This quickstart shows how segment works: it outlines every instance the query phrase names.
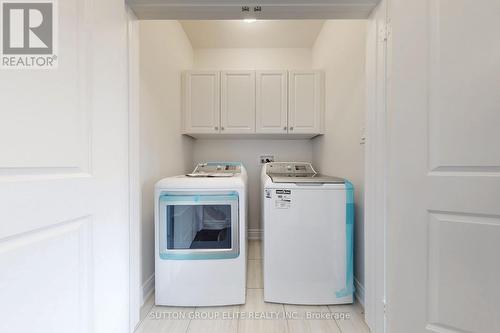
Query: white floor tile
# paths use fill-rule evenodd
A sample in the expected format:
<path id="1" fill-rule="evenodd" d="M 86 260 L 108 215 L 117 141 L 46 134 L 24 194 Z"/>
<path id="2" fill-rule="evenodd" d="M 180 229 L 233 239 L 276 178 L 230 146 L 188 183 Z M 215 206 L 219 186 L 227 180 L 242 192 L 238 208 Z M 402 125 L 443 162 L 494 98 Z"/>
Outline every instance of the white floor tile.
<path id="1" fill-rule="evenodd" d="M 262 261 L 260 260 L 248 260 L 247 269 L 247 288 L 251 289 L 255 289 L 255 288 L 259 289 L 263 288 L 262 265 Z"/>
<path id="2" fill-rule="evenodd" d="M 249 240 L 248 243 L 248 259 L 262 259 L 261 250 L 261 242 L 257 240 Z"/>
<path id="3" fill-rule="evenodd" d="M 287 320 L 290 333 L 340 333 L 340 330 L 328 307 L 326 306 L 314 306 L 292 305 L 288 305 L 284 305 L 286 313 L 297 315 L 296 317 L 292 317 Z"/>
<path id="4" fill-rule="evenodd" d="M 189 333 L 230 333 L 237 332 L 238 320 L 234 313 L 239 313 L 239 306 L 229 306 L 225 307 L 208 307 L 196 308 L 195 318 L 200 318 L 191 320 L 188 330 Z"/>
<path id="5" fill-rule="evenodd" d="M 260 316 L 261 314 L 268 313 L 275 313 L 277 319 L 264 319 L 240 318 L 238 328 L 238 333 L 284 333 L 288 332 L 287 324 L 284 318 L 284 308 L 282 304 L 270 303 L 265 303 L 263 299 L 263 289 L 248 289 L 247 292 L 246 304 L 241 306 L 240 307 L 241 311 L 248 316 L 252 314 Z"/>
<path id="6" fill-rule="evenodd" d="M 341 318 L 337 320 L 337 323 L 340 328 L 342 333 L 370 333 L 370 331 L 364 320 L 364 314 L 362 314 L 362 308 L 357 304 L 352 305 L 333 305 L 329 306 L 330 311 L 337 314 L 345 319 Z"/>
<path id="7" fill-rule="evenodd" d="M 176 307 L 172 307 L 154 306 L 136 332 L 141 333 L 184 333 L 187 331 L 190 321 L 190 313 L 194 313 L 195 309 L 194 308 Z"/>
<path id="8" fill-rule="evenodd" d="M 140 319 L 141 321 L 145 319 L 148 313 L 150 312 L 154 305 L 154 293 L 152 293 L 145 302 L 143 306 L 141 307 L 140 312 Z"/>

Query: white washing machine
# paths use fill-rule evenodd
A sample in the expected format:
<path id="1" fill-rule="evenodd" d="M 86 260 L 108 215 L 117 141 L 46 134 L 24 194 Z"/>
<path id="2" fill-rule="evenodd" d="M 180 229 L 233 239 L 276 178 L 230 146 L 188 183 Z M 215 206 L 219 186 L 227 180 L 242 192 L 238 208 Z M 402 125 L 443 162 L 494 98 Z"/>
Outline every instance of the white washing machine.
<path id="1" fill-rule="evenodd" d="M 264 289 L 264 301 L 271 302 L 315 305 L 328 304 L 344 304 L 353 302 L 353 246 L 354 196 L 352 184 L 347 180 L 318 174 L 310 163 L 296 162 L 275 162 L 264 165 L 261 173 L 262 187 L 262 216 L 264 231 L 263 251 Z"/>
<path id="2" fill-rule="evenodd" d="M 246 271 L 246 225 L 247 203 L 247 173 L 241 163 L 227 163 L 215 162 L 199 164 L 191 174 L 162 179 L 155 185 L 155 301 L 157 305 L 182 306 L 213 306 L 245 303 Z"/>

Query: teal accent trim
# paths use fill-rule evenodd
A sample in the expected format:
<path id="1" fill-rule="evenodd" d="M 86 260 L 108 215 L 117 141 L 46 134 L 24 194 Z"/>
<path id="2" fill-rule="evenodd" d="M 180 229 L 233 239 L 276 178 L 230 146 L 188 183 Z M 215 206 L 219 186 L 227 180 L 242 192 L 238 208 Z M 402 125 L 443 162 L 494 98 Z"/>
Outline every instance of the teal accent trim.
<path id="1" fill-rule="evenodd" d="M 354 189 L 353 185 L 350 181 L 346 180 L 345 180 L 346 198 L 346 203 L 354 203 Z"/>
<path id="2" fill-rule="evenodd" d="M 171 253 L 173 252 L 165 253 L 160 253 L 160 258 L 164 260 L 209 260 L 224 259 L 228 259 L 237 258 L 239 255 L 239 250 L 237 253 L 231 252 L 232 253 L 226 252 L 222 252 L 218 253 L 216 252 L 204 253 L 200 252 L 182 253 Z"/>
<path id="3" fill-rule="evenodd" d="M 197 195 L 183 195 L 167 193 L 162 193 L 159 198 L 160 203 L 161 202 L 173 203 L 180 202 L 195 202 L 195 203 L 211 201 L 229 201 L 238 200 L 239 197 L 237 192 L 232 192 L 226 195 L 213 195 L 209 194 Z"/>
<path id="4" fill-rule="evenodd" d="M 352 295 L 355 290 L 354 286 L 353 267 L 354 236 L 354 219 L 355 215 L 354 196 L 354 188 L 351 182 L 345 179 L 346 199 L 346 284 L 345 288 L 336 292 L 336 297 L 340 298 Z"/>

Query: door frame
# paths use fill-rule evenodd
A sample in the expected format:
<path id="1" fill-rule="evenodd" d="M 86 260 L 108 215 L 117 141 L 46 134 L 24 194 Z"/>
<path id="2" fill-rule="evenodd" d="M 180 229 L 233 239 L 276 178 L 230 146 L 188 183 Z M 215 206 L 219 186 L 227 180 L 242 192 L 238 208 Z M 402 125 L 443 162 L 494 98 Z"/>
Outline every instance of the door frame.
<path id="1" fill-rule="evenodd" d="M 141 321 L 142 294 L 141 275 L 141 268 L 142 264 L 141 255 L 141 200 L 142 194 L 140 180 L 140 153 L 139 144 L 140 112 L 139 99 L 140 95 L 139 88 L 140 77 L 139 68 L 139 20 L 131 9 L 127 5 L 127 20 L 128 64 L 129 118 L 128 116 L 129 126 L 128 151 L 129 155 L 129 265 L 130 269 L 129 274 L 129 322 L 130 332 L 133 333 Z"/>
<path id="2" fill-rule="evenodd" d="M 387 109 L 389 98 L 387 79 L 390 66 L 390 20 L 388 14 L 388 0 L 381 0 L 367 20 L 366 77 L 366 111 L 365 124 L 366 130 L 365 177 L 365 292 L 364 296 L 365 320 L 372 333 L 385 333 L 385 255 L 386 197 L 387 199 L 386 187 L 387 179 L 386 175 L 388 154 Z M 139 20 L 131 9 L 127 6 L 128 12 L 129 74 L 129 151 L 130 223 L 130 328 L 132 333 L 141 322 L 140 313 L 142 305 L 141 264 L 140 250 L 141 246 L 141 191 L 139 179 L 139 69 Z M 382 58 L 377 51 L 380 37 L 385 39 L 383 44 L 384 50 Z M 377 23 L 375 15 L 379 10 L 385 24 Z"/>
<path id="3" fill-rule="evenodd" d="M 387 85 L 388 79 L 390 39 L 390 23 L 387 0 L 382 0 L 372 12 L 368 20 L 367 29 L 366 68 L 366 138 L 365 161 L 365 252 L 365 320 L 372 333 L 384 333 L 386 329 L 386 318 L 385 314 L 386 304 L 386 219 L 387 195 L 388 139 L 387 127 L 388 117 L 387 113 L 388 99 L 388 92 Z"/>

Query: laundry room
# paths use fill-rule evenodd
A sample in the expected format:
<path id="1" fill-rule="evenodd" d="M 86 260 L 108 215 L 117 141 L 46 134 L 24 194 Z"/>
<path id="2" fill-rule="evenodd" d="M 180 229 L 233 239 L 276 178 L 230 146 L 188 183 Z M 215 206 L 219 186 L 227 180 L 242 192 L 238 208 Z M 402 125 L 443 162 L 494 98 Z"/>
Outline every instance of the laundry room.
<path id="1" fill-rule="evenodd" d="M 497 256 L 500 251 L 500 42 L 500 0 L 85 0 L 0 0 L 0 315 L 0 333 L 75 333 L 412 333 L 433 332 L 500 333 L 500 267 Z"/>
<path id="2" fill-rule="evenodd" d="M 353 243 L 353 301 L 361 307 L 364 297 L 364 179 L 367 21 L 362 19 L 342 20 L 243 20 L 139 20 L 135 26 L 138 43 L 136 50 L 139 61 L 137 72 L 139 94 L 137 98 L 138 118 L 138 171 L 140 175 L 140 220 L 141 303 L 145 310 L 154 303 L 155 281 L 155 206 L 155 184 L 161 179 L 173 176 L 191 174 L 198 164 L 209 162 L 240 162 L 247 171 L 247 210 L 245 228 L 248 241 L 247 289 L 263 289 L 262 256 L 261 244 L 264 236 L 261 173 L 265 162 L 310 162 L 317 174 L 339 177 L 348 180 L 354 188 L 354 228 L 351 235 Z M 345 243 L 345 228 L 341 231 Z"/>

